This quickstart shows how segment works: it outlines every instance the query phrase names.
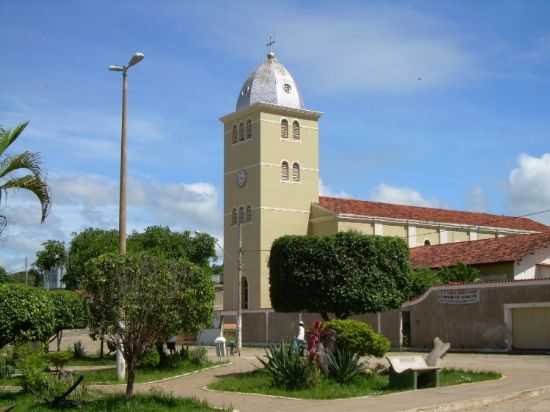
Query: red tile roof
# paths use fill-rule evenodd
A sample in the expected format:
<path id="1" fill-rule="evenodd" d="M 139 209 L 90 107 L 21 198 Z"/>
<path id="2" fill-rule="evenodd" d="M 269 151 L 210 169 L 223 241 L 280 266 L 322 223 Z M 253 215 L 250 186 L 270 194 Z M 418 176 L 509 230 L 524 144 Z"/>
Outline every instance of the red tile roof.
<path id="1" fill-rule="evenodd" d="M 445 223 L 495 227 L 540 232 L 550 230 L 550 227 L 527 218 L 522 218 L 473 212 L 469 212 L 423 207 L 393 204 L 358 200 L 327 197 L 320 196 L 319 199 L 320 206 L 337 214 L 349 214 L 373 217 L 392 218 L 410 220 L 437 222 Z"/>
<path id="2" fill-rule="evenodd" d="M 410 250 L 411 262 L 414 267 L 426 267 L 435 268 L 452 266 L 460 262 L 467 264 L 483 264 L 501 262 L 511 262 L 516 261 L 538 249 L 550 246 L 550 231 L 542 233 L 519 235 L 513 235 L 499 238 L 442 244 L 438 245 L 414 247 Z"/>

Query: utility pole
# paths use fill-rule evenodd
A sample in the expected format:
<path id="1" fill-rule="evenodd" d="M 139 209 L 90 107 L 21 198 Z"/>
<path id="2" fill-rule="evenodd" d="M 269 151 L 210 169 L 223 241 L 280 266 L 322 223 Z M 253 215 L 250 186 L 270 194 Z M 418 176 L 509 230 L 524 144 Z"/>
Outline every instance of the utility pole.
<path id="1" fill-rule="evenodd" d="M 238 252 L 237 275 L 237 327 L 237 347 L 240 353 L 242 346 L 242 295 L 241 291 L 242 287 L 242 256 L 243 252 L 242 243 L 242 231 L 241 216 L 239 216 L 238 231 Z"/>

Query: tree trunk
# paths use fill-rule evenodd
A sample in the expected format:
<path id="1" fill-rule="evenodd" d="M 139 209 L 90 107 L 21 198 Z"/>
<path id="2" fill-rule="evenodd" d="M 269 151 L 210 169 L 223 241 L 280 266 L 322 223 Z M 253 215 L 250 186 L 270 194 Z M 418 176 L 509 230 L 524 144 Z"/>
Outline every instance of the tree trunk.
<path id="1" fill-rule="evenodd" d="M 126 397 L 127 399 L 131 399 L 133 397 L 133 393 L 135 376 L 135 363 L 132 359 L 131 361 L 127 361 L 127 380 Z"/>
<path id="2" fill-rule="evenodd" d="M 60 348 L 62 340 L 63 334 L 63 330 L 59 330 L 56 335 L 57 347 L 57 352 L 60 352 Z"/>
<path id="3" fill-rule="evenodd" d="M 103 359 L 104 355 L 104 338 L 105 337 L 101 336 L 100 341 L 100 358 Z"/>
<path id="4" fill-rule="evenodd" d="M 321 312 L 320 314 L 323 320 L 326 321 L 330 321 L 330 318 L 328 313 L 326 312 Z"/>

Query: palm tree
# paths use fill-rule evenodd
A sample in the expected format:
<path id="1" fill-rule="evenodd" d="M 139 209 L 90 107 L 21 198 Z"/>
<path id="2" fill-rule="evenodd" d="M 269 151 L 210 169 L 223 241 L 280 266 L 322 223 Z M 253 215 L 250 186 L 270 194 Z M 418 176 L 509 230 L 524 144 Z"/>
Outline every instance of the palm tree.
<path id="1" fill-rule="evenodd" d="M 25 122 L 12 129 L 4 129 L 0 127 L 0 161 L 0 202 L 9 189 L 21 189 L 26 190 L 34 194 L 38 199 L 41 205 L 41 224 L 45 221 L 51 205 L 50 198 L 49 189 L 42 174 L 40 158 L 39 154 L 28 151 L 15 155 L 5 155 L 7 148 L 16 141 L 28 124 L 30 122 Z M 7 221 L 6 216 L 0 216 L 0 233 L 5 228 Z M 14 172 L 23 172 L 23 174 L 19 173 L 15 176 Z"/>

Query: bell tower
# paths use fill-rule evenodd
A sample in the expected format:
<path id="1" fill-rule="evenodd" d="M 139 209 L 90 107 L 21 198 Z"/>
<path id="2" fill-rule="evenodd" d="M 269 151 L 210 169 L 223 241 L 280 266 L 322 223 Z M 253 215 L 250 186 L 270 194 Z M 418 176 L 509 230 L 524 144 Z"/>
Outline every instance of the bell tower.
<path id="1" fill-rule="evenodd" d="M 304 109 L 302 96 L 292 76 L 270 50 L 265 61 L 246 80 L 240 91 L 235 111 L 221 118 L 224 128 L 224 310 L 236 310 L 238 299 L 237 286 L 238 282 L 239 226 L 241 234 L 242 250 L 241 308 L 246 309 L 270 308 L 268 260 L 272 242 L 280 236 L 291 234 L 307 235 L 311 202 L 318 202 L 319 192 L 318 123 L 321 113 Z"/>

